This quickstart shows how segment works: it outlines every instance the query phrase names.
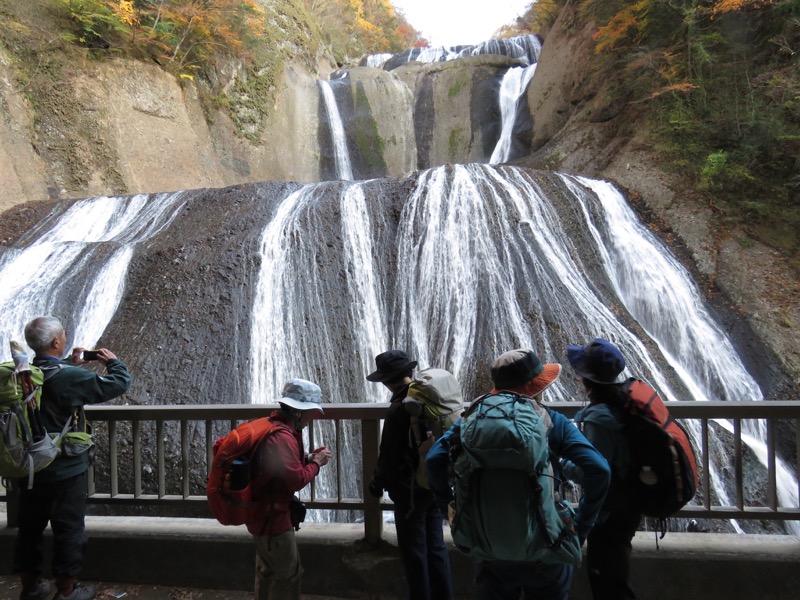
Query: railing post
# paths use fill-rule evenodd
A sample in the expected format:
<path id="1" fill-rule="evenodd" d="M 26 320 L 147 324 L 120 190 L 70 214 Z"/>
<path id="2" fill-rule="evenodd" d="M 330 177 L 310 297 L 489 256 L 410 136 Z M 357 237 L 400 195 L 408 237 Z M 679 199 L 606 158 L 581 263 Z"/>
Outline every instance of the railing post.
<path id="1" fill-rule="evenodd" d="M 364 500 L 364 516 L 365 536 L 366 542 L 375 544 L 379 542 L 382 536 L 383 518 L 379 499 L 373 497 L 367 490 L 376 465 L 379 452 L 380 437 L 379 426 L 380 420 L 363 420 L 362 425 L 361 443 L 362 451 L 362 477 L 363 487 L 362 492 Z"/>
<path id="2" fill-rule="evenodd" d="M 11 479 L 7 480 L 8 487 L 6 490 L 6 494 L 7 528 L 17 528 L 19 519 L 20 491 L 18 481 Z"/>

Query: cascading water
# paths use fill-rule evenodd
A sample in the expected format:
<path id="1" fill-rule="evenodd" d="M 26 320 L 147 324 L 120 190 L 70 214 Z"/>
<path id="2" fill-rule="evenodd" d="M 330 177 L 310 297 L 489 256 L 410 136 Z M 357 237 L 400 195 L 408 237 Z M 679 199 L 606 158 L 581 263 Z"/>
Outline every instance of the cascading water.
<path id="1" fill-rule="evenodd" d="M 322 94 L 328 118 L 333 145 L 337 177 L 339 180 L 353 180 L 353 174 L 344 127 L 332 87 L 328 81 L 320 80 L 318 83 Z"/>
<path id="2" fill-rule="evenodd" d="M 381 54 L 367 56 L 363 63 L 367 66 L 391 70 L 410 62 L 417 62 L 426 63 L 451 61 L 467 56 L 490 55 L 508 56 L 529 65 L 537 62 L 541 48 L 541 43 L 537 35 L 524 35 L 507 38 L 490 40 L 473 45 L 449 47 L 427 47 L 414 48 L 403 53 L 394 55 Z"/>
<path id="3" fill-rule="evenodd" d="M 116 310 L 124 290 L 125 274 L 136 244 L 162 232 L 179 213 L 185 203 L 185 193 L 179 192 L 174 194 L 138 195 L 127 198 L 97 197 L 76 202 L 61 215 L 52 214 L 19 241 L 34 240 L 29 245 L 0 253 L 0 281 L 4 282 L 0 294 L 0 310 L 4 316 L 5 327 L 0 330 L 0 348 L 7 349 L 9 340 L 15 337 L 21 340 L 22 328 L 31 319 L 44 314 L 63 315 L 64 307 L 79 306 L 73 315 L 76 325 L 68 334 L 68 347 L 75 345 L 91 348 L 96 344 Z"/>
<path id="4" fill-rule="evenodd" d="M 726 335 L 705 309 L 703 300 L 687 271 L 640 222 L 619 192 L 607 182 L 562 175 L 564 181 L 580 201 L 587 227 L 595 241 L 605 269 L 617 295 L 637 321 L 654 341 L 696 401 L 719 400 L 764 400 L 760 388 L 744 367 Z M 743 424 L 744 440 L 765 467 L 767 462 L 765 425 L 761 420 L 745 420 Z M 776 467 L 779 472 L 777 479 L 779 501 L 784 506 L 796 506 L 798 501 L 797 483 L 782 460 L 778 458 Z M 718 472 L 720 466 L 711 464 L 715 491 L 724 503 L 730 503 Z M 671 390 L 661 382 L 660 386 L 667 399 L 676 400 Z M 692 432 L 696 446 L 700 444 L 700 432 L 696 427 Z M 789 522 L 795 534 L 800 533 L 799 523 Z M 727 421 L 717 422 L 729 431 L 733 428 Z"/>
<path id="5" fill-rule="evenodd" d="M 266 208 L 254 202 L 243 244 L 253 238 L 258 261 L 240 263 L 257 271 L 252 292 L 246 284 L 225 288 L 250 310 L 249 323 L 238 323 L 250 348 L 237 356 L 246 366 L 240 370 L 231 356 L 214 356 L 215 370 L 199 377 L 247 373 L 227 401 L 271 402 L 289 377 L 307 377 L 321 384 L 326 401 L 378 402 L 387 399 L 383 387 L 365 381 L 375 354 L 394 346 L 410 351 L 422 367 L 435 366 L 453 371 L 469 396 L 486 386 L 487 365 L 499 352 L 521 346 L 533 347 L 545 360 L 564 361 L 566 343 L 583 343 L 599 335 L 615 341 L 625 353 L 630 373 L 653 383 L 667 399 L 761 399 L 761 391 L 741 363 L 726 335 L 704 308 L 702 298 L 684 269 L 636 219 L 618 192 L 603 181 L 470 164 L 429 169 L 400 182 L 377 180 L 354 182 L 344 128 L 330 82 L 319 81 L 331 128 L 338 182 L 283 186 Z M 190 199 L 182 193 L 124 198 L 97 198 L 70 203 L 50 216 L 11 247 L 0 248 L 0 304 L 8 326 L 0 334 L 0 345 L 6 348 L 10 337 L 20 337 L 25 321 L 40 314 L 59 314 L 60 307 L 81 307 L 70 315 L 72 345 L 94 346 L 131 290 L 124 291 L 128 267 L 149 240 L 184 239 L 180 215 Z M 536 65 L 539 40 L 529 35 L 523 44 L 505 40 L 421 57 L 434 60 L 492 51 Z M 797 505 L 797 490 L 783 463 L 778 461 L 779 499 L 784 506 Z M 570 400 L 584 396 L 572 378 L 564 377 L 548 390 L 549 400 Z M 338 436 L 344 459 L 359 454 L 357 424 L 344 424 Z M 146 389 L 142 396 L 168 399 L 167 383 L 144 372 L 133 383 Z M 760 459 L 764 458 L 763 433 L 756 422 L 745 424 L 745 440 Z M 168 332 L 132 324 L 152 347 L 171 346 Z M 510 68 L 507 79 L 517 78 L 517 98 L 523 93 L 535 68 Z M 322 471 L 318 492 L 333 495 L 336 464 Z M 360 473 L 340 483 L 343 497 L 361 493 Z M 197 363 L 197 347 L 178 348 L 175 364 Z M 711 465 L 715 494 L 727 503 L 719 465 Z M 317 422 L 314 431 L 317 443 L 329 443 L 336 432 Z M 501 138 L 491 162 L 509 160 L 511 145 Z M 517 114 L 509 100 L 509 117 Z M 213 231 L 212 218 L 202 224 Z"/>
<path id="6" fill-rule="evenodd" d="M 387 207 L 367 202 L 368 182 L 336 187 L 326 184 L 308 185 L 284 199 L 263 235 L 263 262 L 254 314 L 253 356 L 262 355 L 251 401 L 263 401 L 286 378 L 298 373 L 313 373 L 329 360 L 332 347 L 343 348 L 340 360 L 356 362 L 348 372 L 326 371 L 320 382 L 329 397 L 357 401 L 384 400 L 384 390 L 362 379 L 372 368 L 372 356 L 390 347 L 407 348 L 422 366 L 440 366 L 453 372 L 467 391 L 477 391 L 476 363 L 485 365 L 503 350 L 521 346 L 533 347 L 548 360 L 563 360 L 565 343 L 582 343 L 599 335 L 616 341 L 627 358 L 629 373 L 654 383 L 668 399 L 743 398 L 761 398 L 757 387 L 740 387 L 751 380 L 726 338 L 705 309 L 685 270 L 635 218 L 618 192 L 603 182 L 564 176 L 550 178 L 546 186 L 558 188 L 568 205 L 559 209 L 541 182 L 520 169 L 468 165 L 422 171 L 393 230 Z M 609 306 L 621 303 L 651 336 L 640 341 Z M 556 401 L 581 397 L 572 380 L 563 377 L 547 394 Z M 329 240 L 320 235 L 320 224 L 335 215 L 343 246 L 331 251 Z M 712 366 L 696 369 L 708 347 L 709 336 L 715 336 L 715 346 L 726 351 Z M 586 244 L 578 244 L 566 227 L 578 207 Z M 650 318 L 638 308 L 630 281 L 646 294 L 639 302 L 659 306 Z M 346 297 L 332 288 L 331 271 L 346 278 Z M 595 252 L 602 257 L 602 268 L 590 269 Z M 727 503 L 725 487 L 717 483 L 715 493 Z M 677 380 L 664 375 L 668 365 L 677 372 Z M 781 495 L 781 502 L 791 505 L 797 498 Z M 318 435 L 323 439 L 331 433 L 320 429 Z M 712 480 L 721 482 L 715 466 Z M 321 480 L 321 490 L 334 485 Z M 607 287 L 613 296 L 597 293 Z"/>
<path id="7" fill-rule="evenodd" d="M 490 164 L 498 164 L 506 162 L 512 158 L 512 146 L 514 127 L 519 106 L 520 99 L 525 92 L 535 72 L 536 64 L 525 67 L 512 68 L 508 70 L 502 80 L 499 97 L 501 111 L 502 125 L 500 137 L 489 161 Z"/>

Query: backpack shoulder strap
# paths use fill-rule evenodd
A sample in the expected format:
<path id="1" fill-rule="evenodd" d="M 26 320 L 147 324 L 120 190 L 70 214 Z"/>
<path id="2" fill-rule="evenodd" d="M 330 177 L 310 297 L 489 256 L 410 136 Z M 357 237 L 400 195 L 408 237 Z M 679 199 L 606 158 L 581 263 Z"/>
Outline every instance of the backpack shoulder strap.
<path id="1" fill-rule="evenodd" d="M 67 366 L 59 362 L 53 362 L 45 365 L 39 365 L 39 369 L 43 372 L 44 380 L 46 382 L 59 373 Z"/>

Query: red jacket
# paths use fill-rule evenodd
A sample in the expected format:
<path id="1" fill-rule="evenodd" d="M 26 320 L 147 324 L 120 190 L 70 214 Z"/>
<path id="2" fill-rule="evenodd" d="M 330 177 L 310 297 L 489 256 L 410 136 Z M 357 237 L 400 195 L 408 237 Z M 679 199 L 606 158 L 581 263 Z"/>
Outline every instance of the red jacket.
<path id="1" fill-rule="evenodd" d="M 254 535 L 277 535 L 292 529 L 289 511 L 289 504 L 293 494 L 305 487 L 319 472 L 320 468 L 317 463 L 308 461 L 305 454 L 301 432 L 282 417 L 282 413 L 276 411 L 269 418 L 284 426 L 269 436 L 256 452 L 253 458 L 252 477 L 252 498 L 258 505 L 251 520 L 247 524 L 248 531 Z"/>

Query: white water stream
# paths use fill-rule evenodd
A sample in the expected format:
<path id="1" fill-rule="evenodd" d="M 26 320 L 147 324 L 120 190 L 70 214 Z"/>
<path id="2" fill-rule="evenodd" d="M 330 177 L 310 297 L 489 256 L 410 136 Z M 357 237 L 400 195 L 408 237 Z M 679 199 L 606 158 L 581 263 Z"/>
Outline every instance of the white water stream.
<path id="1" fill-rule="evenodd" d="M 604 182 L 563 175 L 546 179 L 516 168 L 472 164 L 436 168 L 421 172 L 407 198 L 396 207 L 377 200 L 379 182 L 324 183 L 304 185 L 281 200 L 261 235 L 258 281 L 250 315 L 251 403 L 272 402 L 288 377 L 307 377 L 320 383 L 327 402 L 373 402 L 386 400 L 385 389 L 363 379 L 374 368 L 374 355 L 393 346 L 407 349 L 422 367 L 437 366 L 452 371 L 466 389 L 473 389 L 495 355 L 512 347 L 532 346 L 544 360 L 563 362 L 565 343 L 583 343 L 599 335 L 615 341 L 626 355 L 629 373 L 653 383 L 668 400 L 761 399 L 760 390 L 743 366 L 726 335 L 705 308 L 700 293 L 683 267 L 637 219 L 616 189 Z M 22 246 L 0 251 L 0 306 L 11 325 L 0 331 L 0 345 L 22 337 L 22 327 L 33 316 L 66 312 L 72 317 L 71 345 L 94 346 L 114 315 L 124 289 L 127 269 L 137 244 L 163 232 L 176 220 L 186 202 L 183 193 L 123 198 L 95 198 L 75 202 L 61 214 L 46 218 Z M 780 505 L 797 506 L 797 488 L 784 462 L 777 460 Z M 766 460 L 763 432 L 755 422 L 746 424 L 743 438 L 762 462 Z M 621 303 L 650 339 L 639 340 L 609 306 Z M 573 400 L 573 388 L 564 377 L 547 392 L 549 400 Z M 338 433 L 347 453 L 358 453 L 358 433 L 348 424 Z M 724 504 L 728 500 L 722 481 L 722 465 L 711 465 L 715 491 Z M 683 386 L 677 393 L 658 365 L 668 363 Z M 358 493 L 356 478 L 346 478 L 344 496 Z M 583 231 L 591 249 L 577 247 L 574 231 Z M 317 443 L 330 438 L 333 432 L 316 427 Z M 321 479 L 320 489 L 330 491 L 335 482 Z M 609 285 L 594 278 L 599 267 Z M 610 300 L 598 292 L 605 288 L 616 296 Z"/>
<path id="2" fill-rule="evenodd" d="M 251 401 L 271 400 L 285 378 L 316 372 L 316 366 L 330 361 L 337 336 L 345 336 L 352 353 L 335 360 L 357 360 L 361 375 L 373 370 L 372 356 L 390 347 L 406 348 L 422 366 L 440 366 L 453 372 L 465 388 L 474 389 L 477 364 L 485 366 L 501 351 L 518 346 L 532 346 L 546 360 L 565 361 L 554 349 L 602 336 L 617 342 L 628 360 L 627 375 L 636 375 L 654 384 L 667 399 L 761 399 L 760 390 L 743 366 L 726 335 L 704 307 L 701 296 L 684 268 L 637 219 L 618 191 L 605 182 L 566 176 L 560 177 L 567 200 L 576 207 L 618 300 L 640 324 L 685 387 L 682 398 L 674 391 L 646 344 L 632 333 L 596 292 L 598 285 L 588 277 L 584 261 L 596 260 L 576 248 L 560 215 L 537 181 L 523 170 L 461 164 L 423 171 L 403 207 L 395 236 L 379 243 L 373 232 L 387 229 L 384 212 L 366 201 L 363 182 L 333 189 L 323 184 L 309 185 L 285 198 L 263 236 L 263 258 L 258 297 L 253 312 L 253 355 L 262 357 L 254 363 L 256 375 Z M 330 289 L 317 263 L 330 251 L 317 231 L 316 205 L 324 193 L 336 195 L 343 247 L 338 266 L 347 279 L 346 298 Z M 332 399 L 369 402 L 385 400 L 385 390 L 362 379 L 344 381 L 328 370 L 320 383 Z M 797 506 L 796 484 L 783 463 L 778 461 L 780 505 Z M 718 465 L 711 465 L 715 491 L 723 504 L 729 502 Z M 746 441 L 758 456 L 766 456 L 759 432 L 747 429 Z M 574 400 L 561 381 L 547 392 L 551 400 Z M 336 320 L 323 316 L 335 306 L 341 307 Z M 396 265 L 387 271 L 385 261 Z"/>
<path id="3" fill-rule="evenodd" d="M 535 73 L 536 63 L 527 67 L 510 68 L 504 76 L 501 85 L 499 99 L 502 120 L 501 135 L 489 161 L 489 164 L 498 164 L 507 162 L 511 157 L 513 131 L 520 101 Z"/>
<path id="4" fill-rule="evenodd" d="M 10 339 L 24 341 L 23 328 L 28 321 L 40 315 L 73 316 L 75 325 L 68 334 L 68 346 L 94 347 L 114 314 L 124 291 L 125 277 L 135 244 L 156 235 L 169 226 L 183 206 L 183 192 L 173 194 L 139 195 L 125 198 L 99 197 L 77 201 L 59 217 L 48 219 L 40 229 L 40 237 L 24 249 L 10 249 L 0 254 L 0 311 L 4 316 L 4 327 L 0 329 L 0 349 L 7 349 Z M 81 281 L 83 291 L 70 302 L 63 295 L 63 288 L 75 288 L 74 279 Z M 112 250 L 103 254 L 103 248 L 110 245 Z"/>
<path id="5" fill-rule="evenodd" d="M 334 154 L 337 176 L 338 180 L 353 180 L 353 174 L 345 132 L 345 130 L 331 84 L 327 81 L 323 80 L 319 80 L 319 84 L 326 110 L 334 149 Z"/>

